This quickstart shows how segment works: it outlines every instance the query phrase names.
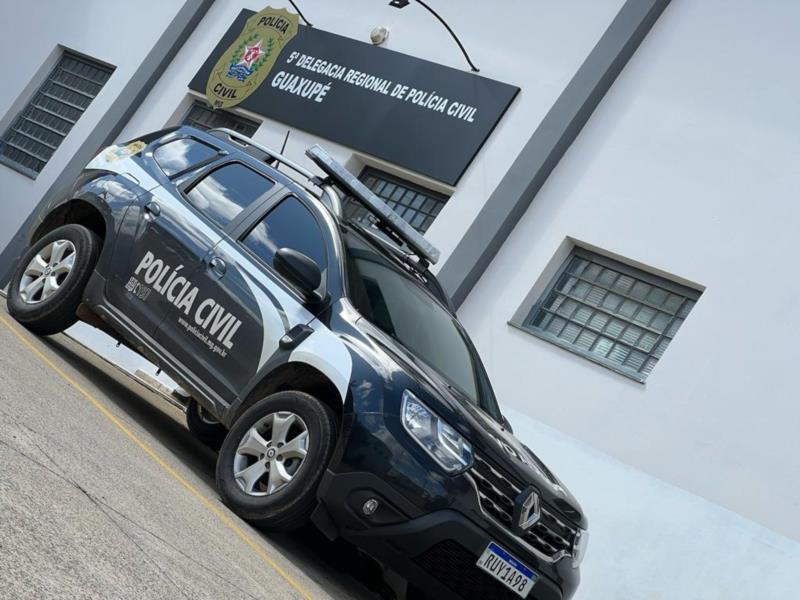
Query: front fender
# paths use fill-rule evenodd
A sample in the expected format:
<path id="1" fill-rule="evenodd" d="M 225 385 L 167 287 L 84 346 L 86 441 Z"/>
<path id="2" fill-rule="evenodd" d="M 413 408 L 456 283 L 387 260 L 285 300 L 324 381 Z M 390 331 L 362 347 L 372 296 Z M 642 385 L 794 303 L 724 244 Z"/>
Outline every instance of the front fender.
<path id="1" fill-rule="evenodd" d="M 345 402 L 353 369 L 353 362 L 349 351 L 342 340 L 316 319 L 309 325 L 314 329 L 313 333 L 300 344 L 289 356 L 289 362 L 301 362 L 313 367 L 325 375 L 334 385 L 339 393 L 341 401 Z"/>

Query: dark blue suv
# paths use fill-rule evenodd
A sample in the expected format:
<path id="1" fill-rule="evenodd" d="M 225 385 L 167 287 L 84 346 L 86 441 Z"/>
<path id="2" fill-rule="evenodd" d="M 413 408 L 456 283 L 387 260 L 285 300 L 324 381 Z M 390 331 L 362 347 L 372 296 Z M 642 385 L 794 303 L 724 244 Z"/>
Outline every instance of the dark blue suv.
<path id="1" fill-rule="evenodd" d="M 319 176 L 234 131 L 179 128 L 155 133 L 102 151 L 85 169 L 68 197 L 43 213 L 30 233 L 30 247 L 20 259 L 9 289 L 8 310 L 18 321 L 40 336 L 62 331 L 80 319 L 102 329 L 168 372 L 187 394 L 187 425 L 202 441 L 219 448 L 216 476 L 220 496 L 236 514 L 268 530 L 290 530 L 312 520 L 328 537 L 342 536 L 412 583 L 413 592 L 431 597 L 564 599 L 574 595 L 587 538 L 585 516 L 574 498 L 531 450 L 517 440 L 500 411 L 482 362 L 429 267 L 439 258 L 436 249 L 318 146 L 306 153 L 322 172 Z M 357 203 L 370 217 L 357 222 L 343 217 L 342 202 Z"/>

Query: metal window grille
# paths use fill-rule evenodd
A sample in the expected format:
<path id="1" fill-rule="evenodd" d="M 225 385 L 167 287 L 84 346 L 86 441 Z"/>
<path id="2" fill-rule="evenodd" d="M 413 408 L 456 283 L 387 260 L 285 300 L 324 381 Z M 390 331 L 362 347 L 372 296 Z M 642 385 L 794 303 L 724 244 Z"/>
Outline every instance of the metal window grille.
<path id="1" fill-rule="evenodd" d="M 418 231 L 424 234 L 449 198 L 444 195 L 421 187 L 368 166 L 362 172 L 359 178 L 368 188 L 381 198 L 396 212 Z M 349 198 L 343 204 L 344 213 L 348 219 L 366 222 L 370 219 L 368 211 L 360 204 Z"/>
<path id="2" fill-rule="evenodd" d="M 641 382 L 650 374 L 699 297 L 700 292 L 576 247 L 548 289 L 521 325 L 540 337 Z"/>
<path id="3" fill-rule="evenodd" d="M 254 134 L 259 127 L 260 123 L 254 120 L 223 110 L 215 110 L 206 102 L 196 99 L 183 119 L 182 124 L 192 126 L 202 130 L 206 130 L 216 128 L 228 128 L 250 137 Z"/>
<path id="4" fill-rule="evenodd" d="M 41 171 L 77 121 L 111 76 L 115 69 L 70 52 L 64 52 L 58 63 L 28 104 L 0 139 L 0 162 L 5 164 L 34 178 Z"/>

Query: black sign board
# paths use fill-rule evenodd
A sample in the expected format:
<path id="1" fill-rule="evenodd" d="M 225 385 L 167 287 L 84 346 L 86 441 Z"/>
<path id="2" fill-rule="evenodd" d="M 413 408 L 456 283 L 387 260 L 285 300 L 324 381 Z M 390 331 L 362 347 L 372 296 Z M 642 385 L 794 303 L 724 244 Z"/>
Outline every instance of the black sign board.
<path id="1" fill-rule="evenodd" d="M 282 50 L 278 59 L 261 85 L 238 105 L 253 112 L 377 157 L 452 185 L 458 181 L 519 91 L 517 87 L 310 27 L 300 26 L 299 31 Z M 205 94 L 209 75 L 220 57 L 240 34 L 253 11 L 243 10 L 190 83 L 190 89 Z M 242 58 L 259 54 L 261 46 L 255 50 L 233 51 L 231 77 L 242 77 Z"/>

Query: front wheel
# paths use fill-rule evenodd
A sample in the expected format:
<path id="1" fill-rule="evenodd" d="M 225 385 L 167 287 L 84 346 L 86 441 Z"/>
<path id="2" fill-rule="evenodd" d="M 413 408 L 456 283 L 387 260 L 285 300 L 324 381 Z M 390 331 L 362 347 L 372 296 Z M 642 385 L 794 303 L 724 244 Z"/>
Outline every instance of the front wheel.
<path id="1" fill-rule="evenodd" d="M 258 402 L 244 413 L 232 427 L 222 445 L 217 460 L 216 479 L 219 492 L 225 504 L 241 517 L 264 529 L 272 531 L 284 531 L 296 529 L 306 524 L 316 505 L 316 491 L 328 462 L 333 452 L 336 439 L 336 418 L 330 408 L 312 396 L 301 392 L 289 391 L 274 394 Z"/>
<path id="2" fill-rule="evenodd" d="M 87 228 L 76 224 L 68 224 L 60 227 L 47 234 L 30 247 L 20 260 L 11 281 L 7 301 L 9 313 L 21 324 L 38 335 L 50 335 L 63 331 L 78 321 L 76 311 L 82 299 L 83 292 L 97 261 L 102 243 L 99 237 Z"/>

